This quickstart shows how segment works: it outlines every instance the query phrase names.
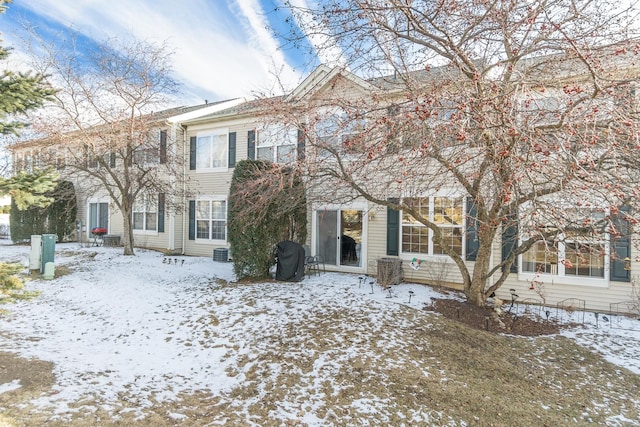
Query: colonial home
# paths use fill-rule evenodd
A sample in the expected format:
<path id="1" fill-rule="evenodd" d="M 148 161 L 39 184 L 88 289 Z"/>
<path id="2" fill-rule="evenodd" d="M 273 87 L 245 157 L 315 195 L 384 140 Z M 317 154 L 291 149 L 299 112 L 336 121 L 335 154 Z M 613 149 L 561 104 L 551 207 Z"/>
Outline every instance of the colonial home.
<path id="1" fill-rule="evenodd" d="M 481 170 L 482 145 L 463 134 L 469 115 L 460 111 L 456 97 L 461 90 L 456 70 L 440 67 L 411 74 L 364 80 L 344 70 L 320 66 L 288 96 L 275 101 L 269 112 L 303 129 L 307 143 L 304 166 L 309 188 L 310 245 L 314 254 L 320 256 L 327 269 L 370 275 L 397 275 L 394 271 L 400 263 L 404 279 L 460 288 L 464 280 L 461 262 L 471 278 L 482 250 L 477 241 L 489 214 L 479 212 L 477 201 L 492 195 L 480 186 L 473 198 L 461 183 Z M 497 233 L 484 260 L 487 273 L 487 288 L 503 280 L 495 292 L 505 300 L 513 299 L 554 307 L 558 305 L 602 311 L 638 311 L 637 258 L 631 255 L 636 234 L 631 234 L 630 198 L 637 176 L 632 167 L 612 176 L 610 167 L 596 172 L 592 158 L 621 167 L 634 153 L 629 145 L 610 158 L 604 156 L 606 146 L 619 147 L 628 136 L 606 120 L 636 107 L 626 94 L 635 93 L 628 80 L 610 87 L 605 97 L 584 107 L 566 106 L 582 90 L 570 64 L 560 62 L 544 82 L 538 78 L 534 87 L 517 87 L 507 98 L 514 111 L 509 113 L 521 134 L 529 128 L 538 141 L 512 134 L 506 136 L 523 144 L 518 152 L 530 157 L 504 178 L 520 182 L 522 194 L 527 194 L 527 186 L 544 188 L 538 195 L 516 205 L 518 210 L 498 219 Z M 563 134 L 549 130 L 562 113 L 576 124 L 585 116 L 593 129 L 574 124 Z M 420 87 L 414 93 L 437 93 L 446 87 L 448 99 L 407 95 L 407 87 Z M 574 183 L 565 178 L 575 165 L 586 170 L 576 175 Z M 545 69 L 529 61 L 524 65 L 540 73 Z M 482 175 L 476 181 L 489 187 L 493 184 Z M 598 173 L 605 185 L 593 184 Z M 620 189 L 606 194 L 600 190 L 610 187 Z M 610 141 L 614 133 L 621 143 Z M 497 160 L 494 167 L 506 167 Z M 554 191 L 551 182 L 561 185 Z"/>
<path id="2" fill-rule="evenodd" d="M 160 151 L 148 154 L 162 162 L 164 151 L 171 147 L 175 156 L 182 156 L 183 165 L 178 182 L 185 187 L 180 198 L 169 201 L 159 194 L 152 199 L 142 195 L 132 212 L 136 245 L 187 255 L 211 256 L 215 249 L 228 248 L 227 203 L 230 183 L 235 164 L 242 159 L 264 159 L 303 167 L 308 177 L 308 245 L 328 270 L 375 276 L 400 267 L 405 280 L 459 288 L 464 279 L 461 263 L 473 274 L 479 252 L 478 237 L 487 218 L 477 203 L 484 194 L 481 187 L 474 198 L 450 176 L 457 163 L 444 168 L 433 160 L 433 152 L 443 153 L 462 164 L 461 175 L 474 169 L 480 145 L 452 128 L 461 124 L 463 113 L 446 99 L 412 97 L 406 90 L 408 78 L 428 91 L 448 90 L 449 97 L 453 93 L 451 71 L 444 67 L 423 71 L 410 76 L 391 76 L 366 80 L 342 69 L 320 66 L 287 96 L 257 101 L 230 101 L 161 115 L 157 128 Z M 491 243 L 488 261 L 488 287 L 498 281 L 504 269 L 506 279 L 496 294 L 508 300 L 515 294 L 519 300 L 551 306 L 570 300 L 591 310 L 608 311 L 617 306 L 626 311 L 633 299 L 633 280 L 640 268 L 631 248 L 638 237 L 631 233 L 628 218 L 619 215 L 592 193 L 581 198 L 578 190 L 569 192 L 563 203 L 541 197 L 519 207 L 512 223 L 505 222 Z M 85 191 L 83 182 L 76 182 L 84 239 L 93 227 L 105 226 L 111 235 L 123 234 L 124 228 L 105 191 Z M 535 113 L 535 121 L 548 120 L 556 108 L 553 96 L 538 87 L 514 94 L 514 108 Z M 15 166 L 39 165 L 40 145 L 32 140 L 13 147 Z M 554 214 L 583 225 L 560 230 L 544 226 L 542 207 L 561 206 Z M 555 176 L 560 155 L 547 154 L 545 146 L 540 147 L 542 159 L 532 174 Z M 425 145 L 441 127 L 454 138 L 439 138 L 439 148 Z M 581 204 L 590 214 L 571 216 Z M 518 120 L 534 120 L 530 115 L 516 115 Z M 524 162 L 517 174 L 529 173 Z"/>

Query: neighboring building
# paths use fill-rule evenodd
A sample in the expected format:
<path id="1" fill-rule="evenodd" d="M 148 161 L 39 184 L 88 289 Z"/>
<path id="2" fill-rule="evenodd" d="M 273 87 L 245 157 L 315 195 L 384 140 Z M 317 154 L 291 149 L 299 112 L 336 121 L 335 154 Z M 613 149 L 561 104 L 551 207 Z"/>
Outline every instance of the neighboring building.
<path id="1" fill-rule="evenodd" d="M 183 182 L 183 169 L 168 164 L 168 159 L 182 159 L 184 155 L 184 130 L 178 122 L 170 122 L 169 118 L 187 119 L 242 103 L 242 98 L 217 103 L 175 108 L 153 113 L 147 116 L 148 122 L 141 131 L 145 134 L 130 160 L 126 160 L 126 147 L 109 147 L 115 137 L 110 136 L 103 139 L 100 127 L 92 128 L 92 132 L 63 134 L 44 139 L 23 141 L 11 146 L 13 170 L 29 170 L 54 164 L 61 176 L 60 180 L 68 180 L 74 184 L 78 204 L 77 223 L 78 234 L 77 239 L 81 242 L 94 242 L 92 230 L 96 228 L 106 229 L 108 235 L 123 236 L 124 226 L 122 216 L 107 189 L 104 180 L 97 179 L 94 174 L 114 172 L 109 182 L 118 185 L 117 178 L 135 166 L 136 172 L 155 177 L 148 182 L 164 182 L 165 186 Z M 182 223 L 182 197 L 173 195 L 182 191 L 166 194 L 159 186 L 147 192 L 141 192 L 133 203 L 132 216 L 132 231 L 136 246 L 158 249 L 170 253 L 179 253 L 183 252 Z"/>

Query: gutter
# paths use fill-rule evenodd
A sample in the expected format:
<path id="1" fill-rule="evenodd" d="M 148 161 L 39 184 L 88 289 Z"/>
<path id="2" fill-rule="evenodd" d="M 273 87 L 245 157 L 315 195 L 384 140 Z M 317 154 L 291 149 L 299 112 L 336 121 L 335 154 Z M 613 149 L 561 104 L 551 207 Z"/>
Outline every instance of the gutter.
<path id="1" fill-rule="evenodd" d="M 184 211 L 187 205 L 186 188 L 187 188 L 186 177 L 186 172 L 187 152 L 186 148 L 187 130 L 187 126 L 180 124 L 180 128 L 182 129 L 183 133 L 183 178 L 183 187 L 182 204 L 183 208 L 182 223 L 182 234 L 181 255 L 185 255 L 186 237 L 187 232 L 188 234 L 188 226 L 186 226 L 189 213 L 188 208 Z"/>

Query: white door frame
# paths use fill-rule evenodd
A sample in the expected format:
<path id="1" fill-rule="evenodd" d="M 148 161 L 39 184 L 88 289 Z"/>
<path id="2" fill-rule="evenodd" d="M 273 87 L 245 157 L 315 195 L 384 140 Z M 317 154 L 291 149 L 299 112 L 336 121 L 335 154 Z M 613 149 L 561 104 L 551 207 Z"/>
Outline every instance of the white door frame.
<path id="1" fill-rule="evenodd" d="M 312 214 L 311 241 L 311 249 L 312 255 L 316 255 L 316 249 L 318 241 L 317 231 L 318 221 L 318 211 L 333 211 L 354 210 L 362 211 L 362 239 L 360 251 L 360 266 L 354 266 L 340 265 L 339 260 L 335 265 L 331 264 L 330 267 L 340 271 L 358 273 L 362 273 L 366 272 L 368 261 L 367 247 L 368 227 L 368 205 L 365 201 L 347 204 L 314 204 Z M 341 222 L 340 214 L 338 216 L 337 227 L 340 228 Z M 337 247 L 338 253 L 337 258 L 340 259 L 340 247 Z"/>

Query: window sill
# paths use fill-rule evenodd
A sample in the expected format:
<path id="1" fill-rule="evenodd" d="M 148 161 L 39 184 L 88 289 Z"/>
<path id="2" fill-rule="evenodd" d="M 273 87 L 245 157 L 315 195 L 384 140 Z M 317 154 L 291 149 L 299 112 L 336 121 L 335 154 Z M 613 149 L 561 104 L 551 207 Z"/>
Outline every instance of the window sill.
<path id="1" fill-rule="evenodd" d="M 230 168 L 226 167 L 220 167 L 216 168 L 211 168 L 195 169 L 195 172 L 198 173 L 215 173 L 226 172 L 230 170 Z"/>
<path id="2" fill-rule="evenodd" d="M 227 242 L 226 240 L 212 239 L 196 238 L 194 242 L 201 244 L 211 244 L 227 246 Z"/>
<path id="3" fill-rule="evenodd" d="M 140 230 L 134 229 L 133 232 L 133 234 L 138 235 L 158 235 L 158 234 L 157 230 Z"/>
<path id="4" fill-rule="evenodd" d="M 547 274 L 537 274 L 524 272 L 526 273 L 518 273 L 518 280 L 530 282 L 533 281 L 551 285 L 562 285 L 581 286 L 605 288 L 609 288 L 609 280 L 605 278 L 596 278 L 580 276 L 558 276 Z"/>
<path id="5" fill-rule="evenodd" d="M 424 262 L 430 262 L 444 264 L 456 264 L 448 255 L 430 255 L 418 253 L 411 253 L 405 252 L 400 254 L 400 258 L 404 260 L 410 261 L 414 258 L 418 259 Z"/>

